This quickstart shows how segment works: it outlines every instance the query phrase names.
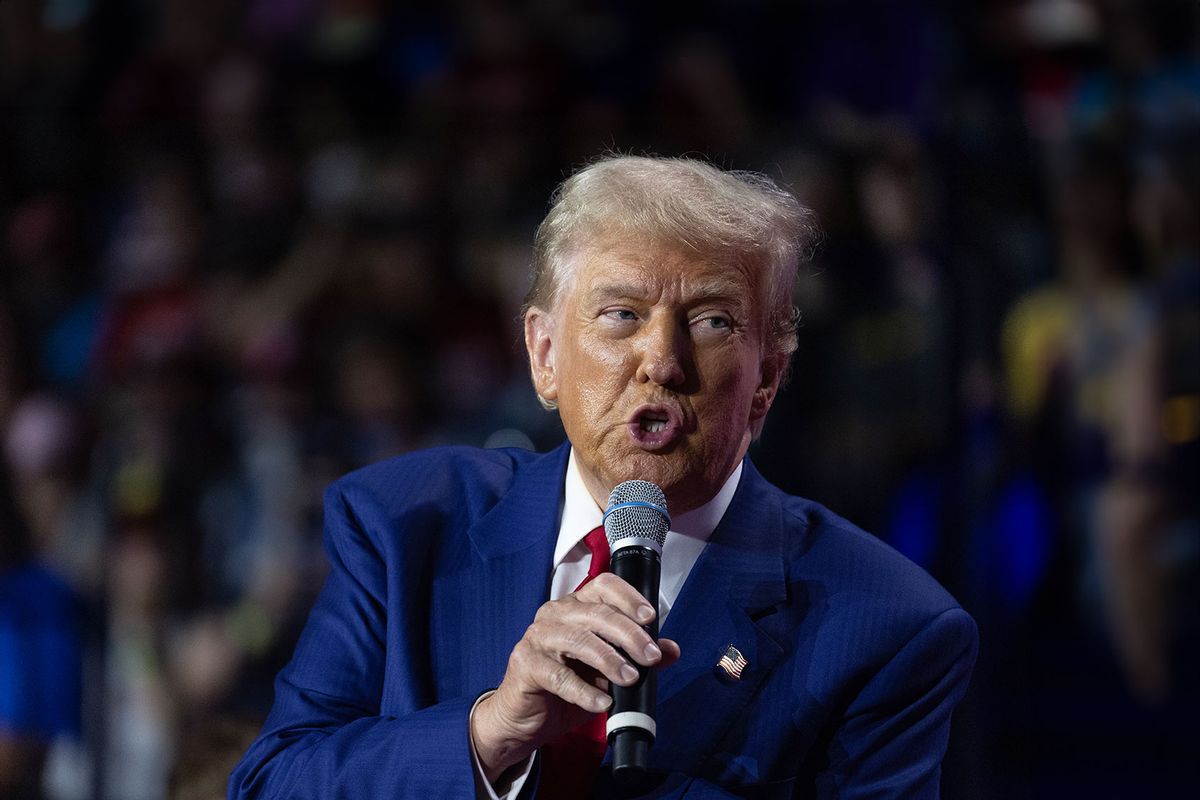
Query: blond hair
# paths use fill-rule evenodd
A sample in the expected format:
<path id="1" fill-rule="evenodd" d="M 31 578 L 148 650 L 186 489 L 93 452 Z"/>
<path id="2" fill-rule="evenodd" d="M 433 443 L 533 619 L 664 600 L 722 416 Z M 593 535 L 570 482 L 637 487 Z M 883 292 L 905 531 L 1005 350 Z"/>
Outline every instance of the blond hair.
<path id="1" fill-rule="evenodd" d="M 576 254 L 600 241 L 623 237 L 681 245 L 706 256 L 746 265 L 757 273 L 764 306 L 764 346 L 768 352 L 788 356 L 796 349 L 799 313 L 791 301 L 798 264 L 809 257 L 820 236 L 813 212 L 764 174 L 744 171 L 725 171 L 698 159 L 608 155 L 585 167 L 560 184 L 552 196 L 550 208 L 535 235 L 531 285 L 522 314 L 534 306 L 551 311 L 570 278 Z"/>

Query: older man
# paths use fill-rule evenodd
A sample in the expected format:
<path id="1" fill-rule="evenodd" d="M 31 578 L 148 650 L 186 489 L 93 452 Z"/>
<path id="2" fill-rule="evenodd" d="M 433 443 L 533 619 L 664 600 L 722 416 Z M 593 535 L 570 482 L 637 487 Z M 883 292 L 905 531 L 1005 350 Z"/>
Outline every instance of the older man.
<path id="1" fill-rule="evenodd" d="M 719 170 L 695 160 L 618 157 L 597 162 L 564 182 L 537 234 L 533 285 L 523 319 L 533 381 L 542 404 L 559 411 L 570 443 L 549 454 L 445 449 L 414 454 L 362 470 L 336 483 L 327 494 L 327 546 L 333 569 L 291 663 L 279 676 L 275 706 L 262 734 L 230 779 L 231 797 L 358 797 L 619 796 L 597 749 L 588 761 L 586 729 L 609 704 L 606 686 L 636 681 L 636 665 L 660 669 L 656 730 L 646 797 L 934 797 L 952 710 L 966 687 L 977 643 L 973 622 L 939 585 L 892 550 L 815 503 L 786 495 L 765 481 L 745 458 L 784 377 L 796 339 L 791 292 L 798 261 L 814 233 L 808 212 L 765 177 Z M 606 556 L 591 535 L 612 486 L 635 477 L 661 485 L 672 513 L 657 608 L 611 574 L 588 580 Z M 664 636 L 654 642 L 641 625 L 657 616 Z"/>

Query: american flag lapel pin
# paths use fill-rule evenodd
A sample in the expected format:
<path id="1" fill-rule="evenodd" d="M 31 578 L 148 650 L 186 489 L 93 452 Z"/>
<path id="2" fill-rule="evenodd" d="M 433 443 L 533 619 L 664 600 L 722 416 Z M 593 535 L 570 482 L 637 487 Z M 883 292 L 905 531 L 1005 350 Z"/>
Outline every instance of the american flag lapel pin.
<path id="1" fill-rule="evenodd" d="M 730 644 L 726 648 L 724 652 L 718 661 L 716 666 L 730 679 L 735 680 L 740 680 L 743 672 L 749 665 L 747 660 L 743 655 L 734 645 Z"/>

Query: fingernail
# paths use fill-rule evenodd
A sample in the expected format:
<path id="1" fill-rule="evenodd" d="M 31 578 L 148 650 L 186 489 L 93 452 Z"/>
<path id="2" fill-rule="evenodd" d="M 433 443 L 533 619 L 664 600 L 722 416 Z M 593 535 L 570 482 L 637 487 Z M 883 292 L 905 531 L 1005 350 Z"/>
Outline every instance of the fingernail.
<path id="1" fill-rule="evenodd" d="M 637 670 L 632 665 L 626 664 L 621 667 L 620 673 L 623 679 L 628 682 L 631 682 L 637 679 L 639 674 Z"/>
<path id="2" fill-rule="evenodd" d="M 642 605 L 636 610 L 637 618 L 641 623 L 646 623 L 654 618 L 654 610 L 648 605 Z"/>
<path id="3" fill-rule="evenodd" d="M 661 651 L 657 645 L 652 642 L 644 648 L 644 655 L 647 660 L 655 661 L 659 659 L 662 655 Z"/>
<path id="4" fill-rule="evenodd" d="M 593 698 L 592 705 L 594 711 L 601 712 L 608 709 L 612 702 L 611 698 L 606 695 L 600 695 Z"/>

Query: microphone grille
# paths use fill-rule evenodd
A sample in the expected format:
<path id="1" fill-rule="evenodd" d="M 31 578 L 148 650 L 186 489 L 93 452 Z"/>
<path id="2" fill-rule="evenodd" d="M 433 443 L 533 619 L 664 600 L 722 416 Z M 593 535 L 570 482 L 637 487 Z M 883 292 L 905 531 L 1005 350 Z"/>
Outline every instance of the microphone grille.
<path id="1" fill-rule="evenodd" d="M 649 540 L 657 544 L 660 551 L 665 541 L 670 522 L 665 495 L 661 488 L 655 484 L 644 480 L 629 480 L 619 484 L 611 491 L 604 519 L 606 536 L 612 548 L 620 540 L 633 537 Z"/>

